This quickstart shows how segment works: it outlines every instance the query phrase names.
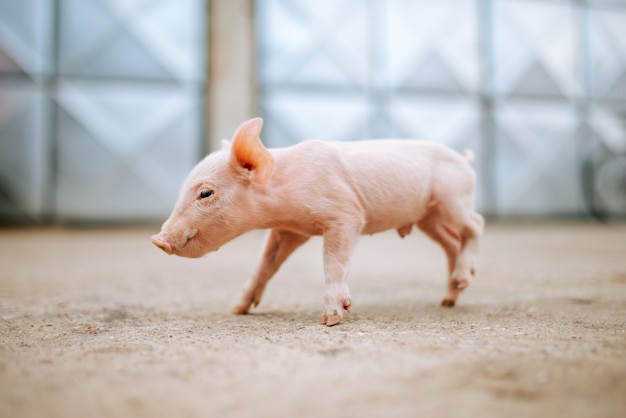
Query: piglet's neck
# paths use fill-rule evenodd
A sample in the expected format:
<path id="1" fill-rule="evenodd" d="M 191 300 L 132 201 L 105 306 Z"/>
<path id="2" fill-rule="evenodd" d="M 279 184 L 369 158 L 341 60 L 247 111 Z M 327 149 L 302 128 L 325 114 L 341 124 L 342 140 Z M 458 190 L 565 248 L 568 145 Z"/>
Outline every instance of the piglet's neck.
<path id="1" fill-rule="evenodd" d="M 253 190 L 252 197 L 254 201 L 252 202 L 249 220 L 251 229 L 265 229 L 274 227 L 276 223 L 284 218 L 286 200 L 284 196 L 281 198 L 273 186 L 272 181 L 265 185 L 253 185 Z"/>
<path id="2" fill-rule="evenodd" d="M 284 187 L 285 183 L 280 176 L 275 176 L 265 185 L 253 184 L 250 196 L 252 200 L 250 206 L 249 215 L 246 220 L 247 229 L 269 229 L 276 228 L 293 230 L 305 232 L 300 224 L 302 219 L 295 196 L 290 197 L 291 192 L 288 187 Z"/>

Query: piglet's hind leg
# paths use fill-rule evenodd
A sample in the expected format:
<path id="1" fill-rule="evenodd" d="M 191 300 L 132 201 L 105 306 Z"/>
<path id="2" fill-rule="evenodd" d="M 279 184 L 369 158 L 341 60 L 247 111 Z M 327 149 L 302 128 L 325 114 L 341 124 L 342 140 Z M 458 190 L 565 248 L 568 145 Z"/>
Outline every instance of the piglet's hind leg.
<path id="1" fill-rule="evenodd" d="M 442 302 L 442 306 L 454 306 L 459 293 L 467 287 L 476 274 L 478 249 L 479 239 L 482 234 L 484 226 L 484 219 L 479 213 L 472 212 L 471 216 L 464 225 L 460 232 L 461 242 L 461 249 L 448 283 L 448 291 Z"/>
<path id="2" fill-rule="evenodd" d="M 453 272 L 455 268 L 461 245 L 460 238 L 458 235 L 444 225 L 436 213 L 434 213 L 429 216 L 418 223 L 418 228 L 433 240 L 441 245 L 446 254 L 448 263 L 448 289 L 446 295 L 440 304 L 443 306 L 454 306 L 458 295 L 458 290 L 451 280 Z"/>

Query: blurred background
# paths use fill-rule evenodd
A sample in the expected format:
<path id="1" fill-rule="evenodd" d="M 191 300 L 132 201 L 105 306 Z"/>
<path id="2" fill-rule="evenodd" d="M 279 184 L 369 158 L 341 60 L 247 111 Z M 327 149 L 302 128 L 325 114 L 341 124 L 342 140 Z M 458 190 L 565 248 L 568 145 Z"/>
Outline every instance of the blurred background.
<path id="1" fill-rule="evenodd" d="M 427 139 L 475 152 L 479 179 L 477 207 L 486 215 L 499 218 L 626 217 L 626 0 L 29 0 L 0 0 L 0 221 L 5 224 L 29 222 L 161 222 L 171 211 L 184 176 L 204 154 L 219 147 L 221 138 L 229 138 L 240 123 L 257 114 L 265 119 L 262 140 L 271 147 L 287 146 L 309 138 L 344 141 L 386 137 Z"/>

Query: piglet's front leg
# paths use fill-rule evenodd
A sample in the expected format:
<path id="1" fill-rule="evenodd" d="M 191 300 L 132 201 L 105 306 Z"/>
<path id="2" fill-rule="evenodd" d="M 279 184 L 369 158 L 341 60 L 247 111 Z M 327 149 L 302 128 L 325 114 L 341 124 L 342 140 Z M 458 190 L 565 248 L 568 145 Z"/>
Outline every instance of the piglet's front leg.
<path id="1" fill-rule="evenodd" d="M 247 314 L 251 307 L 259 304 L 267 283 L 273 276 L 283 263 L 296 249 L 310 239 L 307 236 L 284 230 L 277 230 L 273 229 L 268 232 L 261 261 L 256 272 L 246 285 L 240 302 L 234 307 L 233 312 L 236 314 Z"/>
<path id="2" fill-rule="evenodd" d="M 350 295 L 346 280 L 350 257 L 358 236 L 359 228 L 352 226 L 343 227 L 324 232 L 324 261 L 325 283 L 325 307 L 322 320 L 322 324 L 329 326 L 333 326 L 339 323 L 343 316 L 343 309 L 350 311 L 351 301 Z"/>

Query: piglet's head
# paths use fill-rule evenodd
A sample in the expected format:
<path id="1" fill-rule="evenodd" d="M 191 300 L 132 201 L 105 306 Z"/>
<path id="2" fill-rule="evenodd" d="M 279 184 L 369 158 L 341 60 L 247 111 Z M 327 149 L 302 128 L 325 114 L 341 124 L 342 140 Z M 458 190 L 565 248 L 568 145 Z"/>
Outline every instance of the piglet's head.
<path id="1" fill-rule="evenodd" d="M 226 141 L 222 150 L 210 154 L 192 170 L 183 184 L 176 206 L 159 233 L 151 237 L 153 243 L 167 253 L 187 257 L 199 257 L 218 248 L 243 233 L 254 228 L 257 217 L 257 198 L 263 191 L 272 176 L 274 164 L 273 156 L 262 144 L 259 136 L 263 122 L 259 117 L 243 123 L 237 130 L 231 144 Z"/>

